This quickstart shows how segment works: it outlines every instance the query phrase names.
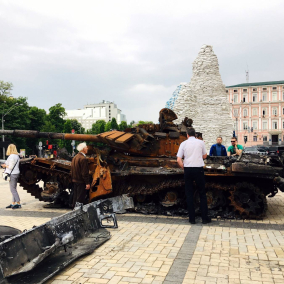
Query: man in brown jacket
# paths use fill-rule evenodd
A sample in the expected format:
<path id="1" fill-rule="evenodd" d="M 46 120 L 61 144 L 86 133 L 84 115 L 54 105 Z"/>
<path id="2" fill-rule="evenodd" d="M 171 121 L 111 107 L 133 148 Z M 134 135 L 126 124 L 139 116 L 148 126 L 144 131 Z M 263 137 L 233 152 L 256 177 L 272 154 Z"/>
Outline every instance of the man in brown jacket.
<path id="1" fill-rule="evenodd" d="M 89 172 L 88 161 L 86 157 L 86 154 L 88 149 L 86 143 L 82 143 L 77 146 L 77 150 L 80 152 L 73 158 L 71 165 L 71 176 L 73 184 L 73 200 L 72 204 L 74 209 L 76 202 L 79 202 L 83 204 L 86 204 L 86 190 L 89 190 L 90 188 Z"/>

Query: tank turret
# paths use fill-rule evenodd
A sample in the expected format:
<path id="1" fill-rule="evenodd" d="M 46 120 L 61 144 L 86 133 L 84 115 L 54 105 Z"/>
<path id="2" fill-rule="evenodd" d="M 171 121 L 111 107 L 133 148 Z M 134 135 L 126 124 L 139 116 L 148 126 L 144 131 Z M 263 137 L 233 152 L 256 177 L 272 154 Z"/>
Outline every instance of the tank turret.
<path id="1" fill-rule="evenodd" d="M 171 110 L 165 108 L 160 111 L 159 120 L 159 124 L 147 124 L 138 126 L 133 128 L 129 128 L 124 131 L 120 131 L 114 130 L 103 133 L 97 135 L 85 134 L 55 133 L 49 132 L 43 132 L 28 130 L 0 130 L 0 135 L 9 135 L 17 137 L 54 139 L 83 141 L 90 142 L 99 142 L 104 144 L 117 151 L 123 152 L 135 155 L 140 155 L 150 157 L 169 156 L 173 157 L 176 156 L 180 143 L 186 139 L 186 127 L 191 126 L 192 121 L 185 119 L 182 125 L 175 125 L 173 122 L 177 117 L 175 113 Z"/>

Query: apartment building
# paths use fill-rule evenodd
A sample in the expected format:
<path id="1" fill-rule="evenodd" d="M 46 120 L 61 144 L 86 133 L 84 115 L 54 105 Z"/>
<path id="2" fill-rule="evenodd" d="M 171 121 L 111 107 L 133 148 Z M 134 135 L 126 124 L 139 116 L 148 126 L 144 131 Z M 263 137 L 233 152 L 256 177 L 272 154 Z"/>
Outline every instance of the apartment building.
<path id="1" fill-rule="evenodd" d="M 268 82 L 247 83 L 225 87 L 229 101 L 232 107 L 232 111 L 231 115 L 234 121 L 234 128 L 235 134 L 238 138 L 240 144 L 250 146 L 262 144 L 267 145 L 279 145 L 283 144 L 284 138 L 284 81 L 272 81 Z"/>
<path id="2" fill-rule="evenodd" d="M 85 105 L 83 109 L 71 110 L 66 110 L 67 115 L 63 118 L 66 119 L 75 119 L 82 124 L 83 127 L 88 130 L 92 128 L 92 124 L 96 122 L 98 120 L 105 120 L 106 122 L 111 121 L 112 118 L 116 118 L 118 125 L 122 121 L 126 121 L 126 116 L 120 112 L 122 111 L 116 107 L 118 106 L 113 102 L 111 102 L 103 100 L 103 101 L 97 104 L 91 104 Z"/>

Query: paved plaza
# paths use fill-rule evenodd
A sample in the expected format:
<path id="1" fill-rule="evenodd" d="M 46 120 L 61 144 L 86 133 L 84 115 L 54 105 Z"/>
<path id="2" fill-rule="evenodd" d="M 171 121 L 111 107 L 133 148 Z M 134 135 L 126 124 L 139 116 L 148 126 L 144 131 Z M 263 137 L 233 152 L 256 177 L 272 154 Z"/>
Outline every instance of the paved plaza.
<path id="1" fill-rule="evenodd" d="M 182 283 L 205 284 L 221 283 L 240 284 L 261 284 L 284 283 L 284 193 L 278 193 L 274 198 L 268 199 L 268 214 L 264 220 L 256 221 L 219 221 L 215 220 L 209 225 L 196 224 L 191 226 L 186 218 L 131 214 L 118 215 L 118 229 L 111 229 L 112 238 L 92 253 L 75 261 L 46 283 L 53 284 L 122 283 L 150 283 L 154 284 L 163 283 Z M 19 192 L 23 206 L 22 209 L 4 209 L 10 202 L 11 196 L 7 182 L 0 181 L 2 196 L 0 203 L 0 224 L 14 227 L 21 230 L 28 229 L 46 222 L 51 218 L 70 211 L 65 209 L 51 209 L 43 208 L 44 203 L 36 200 L 19 187 Z"/>

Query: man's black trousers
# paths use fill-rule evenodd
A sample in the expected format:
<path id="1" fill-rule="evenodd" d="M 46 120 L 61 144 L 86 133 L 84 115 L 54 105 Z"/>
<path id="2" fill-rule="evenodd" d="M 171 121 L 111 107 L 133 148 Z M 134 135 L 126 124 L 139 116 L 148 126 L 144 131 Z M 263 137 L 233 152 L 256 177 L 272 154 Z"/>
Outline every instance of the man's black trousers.
<path id="1" fill-rule="evenodd" d="M 189 220 L 191 221 L 195 221 L 194 195 L 195 188 L 193 182 L 195 181 L 197 188 L 197 192 L 199 193 L 200 201 L 200 208 L 202 219 L 203 220 L 207 220 L 208 216 L 208 210 L 206 193 L 205 188 L 205 184 L 204 171 L 203 167 L 185 167 L 184 170 L 185 187 L 185 191 L 187 199 L 188 210 L 189 214 Z"/>
<path id="2" fill-rule="evenodd" d="M 84 183 L 73 183 L 73 200 L 72 205 L 74 209 L 76 202 L 83 203 L 81 204 L 86 204 L 86 194 L 89 192 L 86 189 L 86 184 Z"/>

